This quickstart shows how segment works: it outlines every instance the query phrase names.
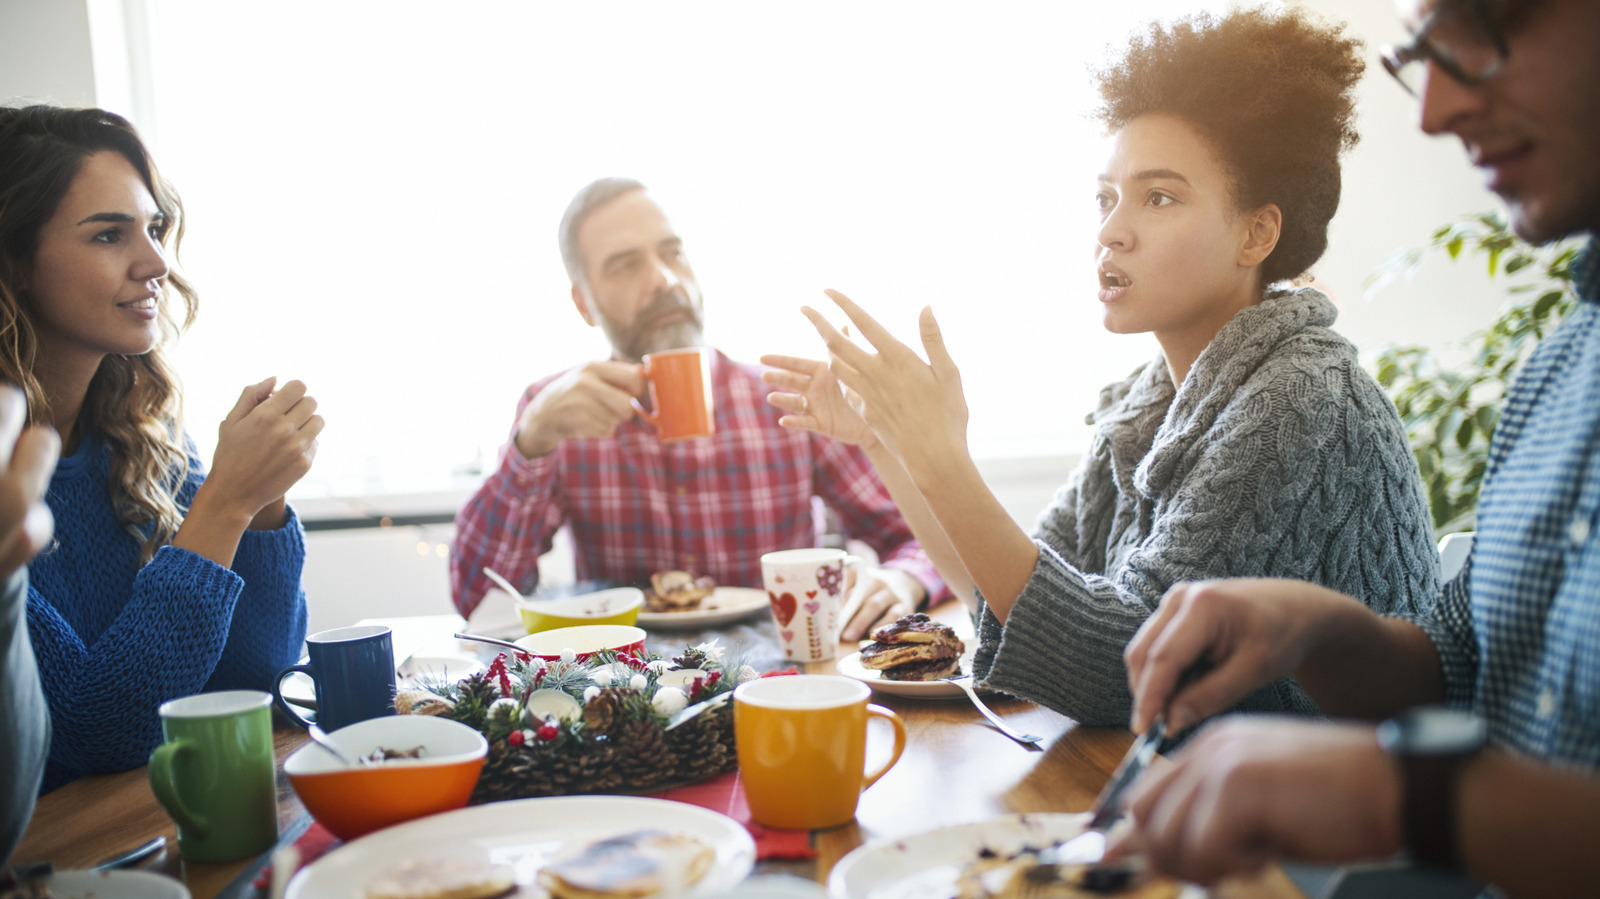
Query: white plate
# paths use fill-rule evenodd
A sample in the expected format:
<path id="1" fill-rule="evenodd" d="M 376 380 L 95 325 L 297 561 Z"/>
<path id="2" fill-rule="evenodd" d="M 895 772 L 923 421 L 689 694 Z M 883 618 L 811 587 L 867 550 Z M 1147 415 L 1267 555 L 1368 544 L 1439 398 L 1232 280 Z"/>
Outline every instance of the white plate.
<path id="1" fill-rule="evenodd" d="M 695 836 L 714 848 L 717 857 L 706 874 L 687 894 L 693 896 L 725 891 L 742 881 L 754 866 L 755 846 L 747 830 L 733 819 L 697 806 L 669 800 L 614 796 L 570 796 L 495 802 L 414 820 L 364 836 L 332 851 L 296 874 L 288 886 L 287 899 L 361 895 L 367 882 L 384 870 L 411 859 L 433 856 L 483 861 L 514 866 L 517 884 L 531 886 L 540 867 L 561 851 L 645 827 Z"/>
<path id="2" fill-rule="evenodd" d="M 405 689 L 422 686 L 422 681 L 435 682 L 442 678 L 452 681 L 458 681 L 485 670 L 487 665 L 478 660 L 461 656 L 411 656 L 397 668 L 397 689 Z M 312 678 L 301 672 L 294 672 L 283 680 L 281 690 L 284 700 L 290 704 L 309 709 L 316 709 L 315 688 Z M 299 664 L 306 664 L 308 660 L 302 659 Z"/>
<path id="3" fill-rule="evenodd" d="M 977 823 L 945 827 L 902 838 L 878 840 L 851 851 L 834 866 L 827 881 L 829 899 L 949 899 L 955 895 L 957 878 L 962 870 L 976 859 L 985 848 L 1008 855 L 1027 847 L 1042 847 L 1060 842 L 1081 833 L 1089 817 L 1088 813 L 1042 813 L 1002 816 Z M 1197 899 L 1205 894 L 1198 887 L 1186 886 L 1182 896 Z"/>
<path id="4" fill-rule="evenodd" d="M 170 877 L 150 872 L 125 870 L 94 871 L 90 870 L 56 871 L 47 881 L 54 899 L 108 899 L 113 896 L 119 899 L 190 899 L 191 895 L 183 883 Z"/>
<path id="5" fill-rule="evenodd" d="M 959 686 L 950 683 L 944 679 L 929 681 L 897 681 L 883 678 L 878 670 L 866 668 L 859 663 L 859 651 L 840 658 L 836 663 L 836 669 L 840 674 L 865 682 L 873 689 L 882 693 L 927 699 L 962 697 L 964 693 Z M 971 647 L 961 657 L 961 673 L 970 674 L 975 647 Z"/>
<path id="6" fill-rule="evenodd" d="M 696 629 L 729 623 L 749 616 L 758 611 L 769 608 L 769 601 L 765 590 L 737 587 L 717 587 L 697 610 L 682 612 L 649 612 L 641 609 L 636 624 L 647 629 Z"/>
<path id="7" fill-rule="evenodd" d="M 436 682 L 441 680 L 453 682 L 461 680 L 486 670 L 487 666 L 479 660 L 462 656 L 410 656 L 397 669 L 397 686 L 402 689 L 408 686 L 419 685 L 421 681 Z"/>

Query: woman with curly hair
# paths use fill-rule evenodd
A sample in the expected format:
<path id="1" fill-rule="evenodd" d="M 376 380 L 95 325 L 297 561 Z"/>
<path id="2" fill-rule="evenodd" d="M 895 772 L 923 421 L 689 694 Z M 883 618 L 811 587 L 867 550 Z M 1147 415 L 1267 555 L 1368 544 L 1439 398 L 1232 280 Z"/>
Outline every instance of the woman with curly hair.
<path id="1" fill-rule="evenodd" d="M 803 310 L 827 343 L 832 364 L 770 355 L 768 380 L 785 425 L 822 431 L 864 445 L 946 581 L 976 608 L 979 644 L 973 668 L 980 685 L 1038 701 L 1089 725 L 1126 725 L 1132 703 L 1121 653 L 1169 587 L 1184 580 L 1251 575 L 1310 580 L 1382 605 L 1381 611 L 1416 612 L 1436 595 L 1439 576 L 1427 505 L 1404 429 L 1391 402 L 1358 363 L 1355 347 L 1330 329 L 1337 311 L 1325 294 L 1292 284 L 1321 256 L 1340 192 L 1340 152 L 1356 143 L 1351 93 L 1363 69 L 1358 42 L 1298 11 L 1249 9 L 1152 25 L 1098 74 L 1102 118 L 1115 141 L 1097 188 L 1099 299 L 1109 332 L 1154 334 L 1159 356 L 1101 392 L 1089 452 L 1029 535 L 1016 525 L 985 485 L 965 446 L 967 411 L 958 373 L 929 308 L 920 317 L 927 364 L 841 293 L 828 292 L 877 352 L 857 347 L 812 309 Z M 1318 709 L 1298 686 L 1285 680 L 1248 697 L 1239 708 L 1315 714 Z"/>
<path id="2" fill-rule="evenodd" d="M 173 267 L 183 230 L 181 203 L 157 171 L 131 123 L 102 109 L 0 108 L 0 377 L 23 388 L 30 423 L 52 425 L 61 438 L 61 457 L 45 498 L 55 518 L 55 542 L 29 565 L 28 626 L 50 710 L 53 737 L 42 790 L 46 791 L 85 774 L 140 766 L 162 737 L 156 708 L 167 699 L 210 690 L 263 686 L 298 654 L 307 622 L 300 577 L 304 554 L 303 533 L 283 494 L 308 471 L 323 422 L 303 384 L 268 379 L 247 388 L 219 428 L 219 440 L 208 476 L 182 426 L 180 390 L 164 348 L 195 319 L 198 297 Z"/>

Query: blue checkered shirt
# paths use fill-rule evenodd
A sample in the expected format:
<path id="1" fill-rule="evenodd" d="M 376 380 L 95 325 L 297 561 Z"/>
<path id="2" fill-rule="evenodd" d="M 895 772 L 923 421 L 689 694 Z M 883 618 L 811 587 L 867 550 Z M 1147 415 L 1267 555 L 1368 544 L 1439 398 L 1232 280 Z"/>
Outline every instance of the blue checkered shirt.
<path id="1" fill-rule="evenodd" d="M 1600 519 L 1600 292 L 1600 255 L 1593 235 L 1575 267 L 1575 282 L 1581 302 L 1564 323 L 1538 345 L 1509 391 L 1491 446 L 1485 484 L 1478 507 L 1476 540 L 1467 567 L 1447 585 L 1430 615 L 1418 622 L 1439 650 L 1449 704 L 1483 715 L 1497 744 L 1529 755 L 1585 769 L 1600 768 Z"/>

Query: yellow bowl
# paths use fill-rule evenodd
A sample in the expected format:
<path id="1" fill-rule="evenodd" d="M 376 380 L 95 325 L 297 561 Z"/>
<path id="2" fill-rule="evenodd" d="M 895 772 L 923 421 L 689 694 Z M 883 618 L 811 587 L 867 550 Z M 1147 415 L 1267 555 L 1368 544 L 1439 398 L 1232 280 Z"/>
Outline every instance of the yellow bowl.
<path id="1" fill-rule="evenodd" d="M 529 634 L 559 628 L 586 625 L 634 625 L 643 602 L 643 592 L 637 588 L 625 587 L 605 590 L 564 599 L 544 600 L 518 600 L 517 605 L 518 613 Z"/>

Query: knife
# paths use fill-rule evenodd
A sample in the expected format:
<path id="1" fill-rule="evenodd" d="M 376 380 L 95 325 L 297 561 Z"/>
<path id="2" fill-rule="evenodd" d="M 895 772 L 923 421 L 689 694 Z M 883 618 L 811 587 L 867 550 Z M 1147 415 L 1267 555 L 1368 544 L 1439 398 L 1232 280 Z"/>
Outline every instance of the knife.
<path id="1" fill-rule="evenodd" d="M 1092 815 L 1085 832 L 1065 842 L 1041 851 L 1037 859 L 1038 865 L 1091 864 L 1099 862 L 1104 856 L 1107 832 L 1123 815 L 1123 795 L 1132 784 L 1136 782 L 1155 756 L 1167 734 L 1164 714 L 1157 716 L 1149 729 L 1135 740 L 1092 806 Z M 1173 691 L 1174 695 L 1210 671 L 1215 665 L 1202 658 L 1184 671 Z"/>

